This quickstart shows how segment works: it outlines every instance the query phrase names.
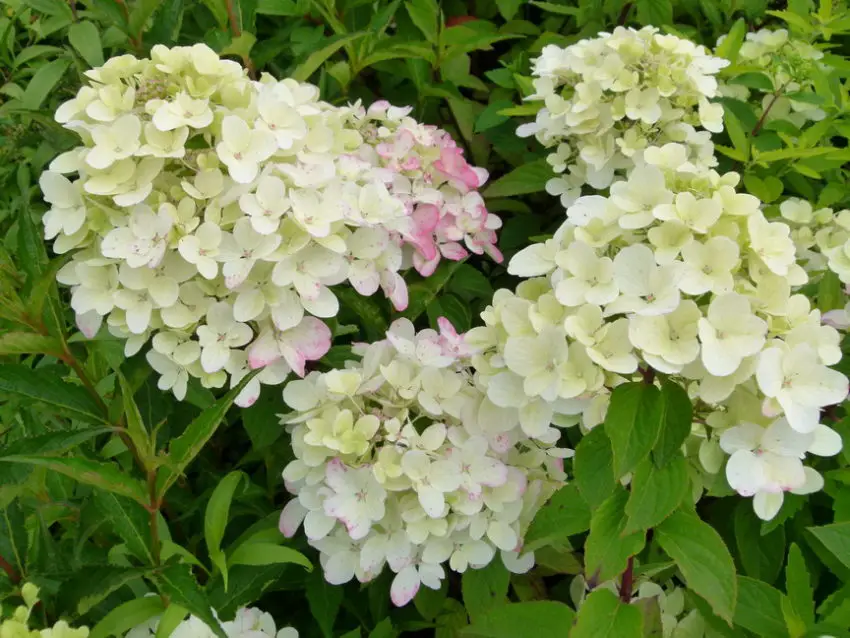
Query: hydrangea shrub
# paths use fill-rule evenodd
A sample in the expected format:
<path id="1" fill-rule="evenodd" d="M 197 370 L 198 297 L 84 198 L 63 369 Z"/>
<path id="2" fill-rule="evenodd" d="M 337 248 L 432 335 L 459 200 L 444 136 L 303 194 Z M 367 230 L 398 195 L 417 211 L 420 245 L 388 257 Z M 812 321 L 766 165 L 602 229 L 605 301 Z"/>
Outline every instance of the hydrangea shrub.
<path id="1" fill-rule="evenodd" d="M 844 636 L 848 561 L 847 395 L 850 262 L 846 56 L 850 17 L 842 2 L 791 1 L 775 12 L 746 2 L 539 3 L 336 0 L 332 3 L 50 3 L 11 3 L 1 17 L 0 159 L 1 295 L 0 314 L 0 638 L 60 633 L 75 638 L 232 638 L 544 635 L 585 637 Z"/>

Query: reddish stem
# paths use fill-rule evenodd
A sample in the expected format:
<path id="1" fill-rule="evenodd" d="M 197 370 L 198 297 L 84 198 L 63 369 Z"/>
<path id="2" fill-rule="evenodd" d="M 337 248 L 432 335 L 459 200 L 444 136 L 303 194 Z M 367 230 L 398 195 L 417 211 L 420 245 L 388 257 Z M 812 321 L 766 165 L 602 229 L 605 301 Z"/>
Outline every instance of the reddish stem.
<path id="1" fill-rule="evenodd" d="M 621 577 L 621 583 L 619 591 L 619 596 L 621 601 L 626 604 L 630 604 L 633 586 L 633 562 L 634 558 L 629 556 L 627 566 Z"/>
<path id="2" fill-rule="evenodd" d="M 8 576 L 10 580 L 13 584 L 19 583 L 21 578 L 16 569 L 1 556 L 0 557 L 0 567 Z"/>

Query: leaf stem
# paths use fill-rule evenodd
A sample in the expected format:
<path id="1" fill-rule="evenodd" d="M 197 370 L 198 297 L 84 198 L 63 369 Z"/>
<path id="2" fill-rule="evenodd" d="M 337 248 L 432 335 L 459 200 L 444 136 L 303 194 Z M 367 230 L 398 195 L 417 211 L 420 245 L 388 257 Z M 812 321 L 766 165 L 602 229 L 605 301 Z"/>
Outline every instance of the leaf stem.
<path id="1" fill-rule="evenodd" d="M 634 556 L 629 556 L 627 566 L 621 577 L 621 582 L 619 590 L 619 597 L 622 602 L 626 604 L 630 603 L 632 594 L 633 582 Z"/>
<path id="2" fill-rule="evenodd" d="M 66 345 L 65 351 L 60 357 L 61 360 L 74 370 L 75 373 L 86 389 L 92 396 L 98 406 L 107 418 L 109 410 L 107 406 L 89 378 L 82 366 Z"/>
<path id="3" fill-rule="evenodd" d="M 158 567 L 161 565 L 161 542 L 159 534 L 159 523 L 158 518 L 159 514 L 160 502 L 157 497 L 156 482 L 156 469 L 148 469 L 147 474 L 147 481 L 150 503 L 148 507 L 149 515 L 149 523 L 151 538 L 151 553 L 153 557 L 155 566 Z"/>
<path id="4" fill-rule="evenodd" d="M 0 557 L 0 567 L 8 576 L 10 580 L 13 584 L 19 583 L 21 578 L 17 571 L 14 567 L 1 556 Z"/>
<path id="5" fill-rule="evenodd" d="M 767 116 L 774 105 L 782 94 L 784 86 L 775 91 L 771 100 L 765 108 L 760 118 L 750 133 L 750 137 L 755 137 L 765 124 Z"/>

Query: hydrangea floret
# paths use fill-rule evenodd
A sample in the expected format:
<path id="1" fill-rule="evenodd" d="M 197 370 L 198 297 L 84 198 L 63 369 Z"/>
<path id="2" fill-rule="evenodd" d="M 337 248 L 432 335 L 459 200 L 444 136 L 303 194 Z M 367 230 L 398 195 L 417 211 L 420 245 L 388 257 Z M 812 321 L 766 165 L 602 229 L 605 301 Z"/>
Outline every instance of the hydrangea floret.
<path id="1" fill-rule="evenodd" d="M 550 194 L 559 196 L 566 208 L 582 194 L 583 185 L 599 190 L 609 187 L 616 178 L 642 162 L 646 154 L 659 159 L 671 153 L 684 154 L 668 160 L 689 164 L 697 171 L 717 165 L 709 133 L 722 131 L 723 108 L 709 100 L 717 95 L 718 83 L 714 75 L 729 62 L 712 56 L 706 48 L 675 36 L 662 34 L 654 26 L 640 29 L 619 27 L 594 39 L 584 39 L 566 48 L 548 44 L 533 62 L 534 92 L 526 100 L 543 103 L 534 122 L 518 127 L 519 136 L 534 135 L 545 147 L 555 149 L 546 159 L 559 176 L 549 181 L 546 188 Z M 667 147 L 671 143 L 679 144 L 675 151 Z"/>
<path id="2" fill-rule="evenodd" d="M 524 573 L 534 565 L 533 552 L 522 552 L 522 535 L 538 509 L 564 481 L 563 459 L 572 452 L 554 446 L 556 437 L 531 440 L 518 424 L 516 412 L 501 409 L 488 399 L 467 364 L 470 347 L 445 319 L 440 319 L 440 331 L 424 330 L 417 333 L 409 321 L 401 318 L 391 325 L 385 341 L 354 347 L 359 360 L 327 373 L 312 372 L 302 380 L 290 381 L 284 389 L 284 400 L 295 411 L 283 418 L 291 434 L 295 459 L 284 470 L 285 487 L 296 496 L 285 506 L 280 519 L 282 533 L 292 537 L 302 523 L 309 543 L 318 549 L 325 576 L 330 583 L 341 584 L 355 578 L 364 583 L 378 576 L 386 564 L 395 575 L 391 587 L 391 600 L 398 606 L 408 604 L 422 585 L 436 590 L 445 576 L 445 566 L 456 572 L 485 567 L 499 553 L 507 569 Z"/>
<path id="3" fill-rule="evenodd" d="M 724 453 L 732 455 L 726 467 L 727 482 L 741 495 L 754 497 L 755 512 L 766 520 L 777 514 L 784 492 L 808 493 L 822 488 L 823 480 L 816 471 L 801 464 L 807 454 L 834 455 L 841 449 L 840 437 L 820 421 L 822 408 L 843 402 L 848 390 L 846 376 L 830 368 L 841 359 L 838 331 L 822 323 L 822 315 L 798 289 L 809 281 L 788 223 L 767 218 L 757 197 L 737 192 L 739 175 L 695 166 L 688 144 L 672 141 L 659 146 L 650 142 L 621 177 L 615 176 L 607 195 L 581 195 L 566 210 L 566 220 L 551 239 L 520 251 L 510 262 L 509 273 L 529 279 L 514 291 L 500 290 L 482 317 L 486 325 L 468 332 L 467 342 L 479 350 L 472 359 L 477 381 L 496 406 L 517 411 L 522 429 L 531 439 L 553 440 L 553 424 L 592 428 L 603 420 L 611 389 L 626 381 L 666 376 L 687 387 L 694 403 L 694 437 L 701 439 L 699 456 L 707 470 L 719 471 Z M 569 123 L 559 134 L 569 144 L 582 139 L 585 130 Z M 579 42 L 559 55 L 566 60 L 599 46 Z"/>
<path id="4" fill-rule="evenodd" d="M 317 87 L 287 79 L 278 81 L 267 74 L 253 82 L 238 63 L 220 58 L 204 44 L 187 47 L 153 47 L 149 60 L 124 54 L 87 73 L 90 82 L 56 111 L 56 120 L 80 136 L 82 145 L 56 158 L 39 181 L 50 208 L 44 216 L 45 234 L 59 254 L 75 251 L 69 263 L 59 271 L 58 281 L 72 287 L 72 304 L 81 331 L 93 337 L 105 318 L 109 331 L 125 340 L 127 356 L 153 342 L 147 358 L 160 375 L 159 387 L 183 399 L 190 376 L 208 387 L 235 386 L 251 369 L 263 368 L 238 397 L 237 404 L 248 407 L 258 396 L 260 384 L 280 384 L 290 371 L 303 376 L 306 362 L 322 357 L 330 346 L 331 331 L 323 320 L 336 316 L 340 303 L 330 287 L 346 283 L 365 296 L 381 290 L 398 310 L 408 305 L 407 286 L 399 271 L 412 264 L 423 276 L 431 275 L 441 259 L 459 260 L 474 252 L 502 260 L 495 241 L 500 219 L 488 213 L 478 190 L 488 173 L 467 163 L 461 150 L 446 132 L 411 119 L 409 108 L 398 108 L 382 101 L 365 108 L 359 103 L 338 107 L 320 101 Z"/>

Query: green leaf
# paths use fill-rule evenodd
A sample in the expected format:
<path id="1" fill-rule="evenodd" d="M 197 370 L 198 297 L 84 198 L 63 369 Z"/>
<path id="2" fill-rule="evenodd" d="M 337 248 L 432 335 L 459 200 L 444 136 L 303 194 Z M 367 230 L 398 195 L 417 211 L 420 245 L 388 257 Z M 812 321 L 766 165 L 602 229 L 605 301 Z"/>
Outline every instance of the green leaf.
<path id="1" fill-rule="evenodd" d="M 506 604 L 492 609 L 489 613 L 461 631 L 449 635 L 455 636 L 460 635 L 481 638 L 516 638 L 520 636 L 532 636 L 549 637 L 564 636 L 574 619 L 574 611 L 564 604 L 554 601 L 532 601 Z"/>
<path id="2" fill-rule="evenodd" d="M 661 386 L 661 429 L 652 454 L 655 464 L 659 467 L 663 467 L 672 460 L 680 457 L 682 445 L 691 433 L 693 406 L 686 390 L 676 383 L 665 379 Z"/>
<path id="3" fill-rule="evenodd" d="M 512 106 L 511 102 L 507 100 L 498 100 L 489 104 L 478 116 L 475 122 L 475 132 L 482 132 L 494 128 L 507 121 L 510 118 L 500 112 L 505 109 Z"/>
<path id="4" fill-rule="evenodd" d="M 773 82 L 770 77 L 762 73 L 756 72 L 747 72 L 730 78 L 729 83 L 742 85 L 749 88 L 761 90 L 767 92 L 773 92 L 775 89 Z"/>
<path id="5" fill-rule="evenodd" d="M 615 488 L 616 482 L 613 470 L 613 455 L 610 441 L 603 427 L 597 426 L 584 436 L 577 447 L 573 463 L 576 484 L 583 498 L 592 508 L 596 507 L 609 497 Z"/>
<path id="6" fill-rule="evenodd" d="M 227 563 L 224 553 L 221 549 L 221 544 L 228 521 L 230 506 L 235 492 L 245 474 L 240 471 L 235 471 L 226 475 L 218 484 L 212 494 L 205 510 L 204 527 L 204 537 L 212 563 L 221 571 L 225 587 L 227 589 Z"/>
<path id="7" fill-rule="evenodd" d="M 104 60 L 100 35 L 98 29 L 92 22 L 86 20 L 73 23 L 68 30 L 68 40 L 73 47 L 88 64 L 92 67 L 97 67 L 103 65 Z M 160 0 L 143 0 L 134 12 L 134 13 L 146 5 L 153 5 L 154 8 Z M 131 29 L 133 28 L 131 19 Z"/>
<path id="8" fill-rule="evenodd" d="M 779 526 L 766 535 L 760 534 L 761 522 L 754 513 L 750 502 L 743 500 L 737 504 L 734 520 L 734 528 L 736 543 L 741 564 L 746 574 L 752 577 L 773 584 L 781 571 L 785 554 L 785 531 L 783 526 Z"/>
<path id="9" fill-rule="evenodd" d="M 409 306 L 400 315 L 412 321 L 416 320 L 437 297 L 440 292 L 447 284 L 456 270 L 461 266 L 463 262 L 443 260 L 433 274 L 423 281 L 419 281 L 409 286 Z"/>
<path id="10" fill-rule="evenodd" d="M 128 434 L 139 455 L 148 467 L 154 454 L 150 437 L 142 419 L 140 411 L 134 399 L 134 392 L 124 375 L 118 370 L 116 374 L 120 387 L 126 425 Z"/>
<path id="11" fill-rule="evenodd" d="M 299 6 L 294 0 L 259 0 L 256 10 L 256 13 L 264 15 L 285 16 L 299 16 Z"/>
<path id="12" fill-rule="evenodd" d="M 251 604 L 259 599 L 266 590 L 278 582 L 287 569 L 284 565 L 277 564 L 264 567 L 250 566 L 231 566 L 229 570 L 229 582 L 228 589 L 224 590 L 223 581 L 220 576 L 214 576 L 207 586 L 208 596 L 215 609 L 221 614 L 228 617 L 234 614 L 239 607 Z"/>
<path id="13" fill-rule="evenodd" d="M 219 638 L 228 638 L 216 618 L 204 593 L 191 573 L 189 565 L 175 564 L 167 567 L 156 573 L 155 580 L 160 592 L 201 620 L 208 625 Z"/>
<path id="14" fill-rule="evenodd" d="M 728 104 L 724 104 L 724 121 L 726 130 L 733 145 L 736 150 L 746 161 L 750 155 L 750 138 L 742 124 Z"/>
<path id="15" fill-rule="evenodd" d="M 250 439 L 252 447 L 255 451 L 262 452 L 270 450 L 272 445 L 283 435 L 284 429 L 278 422 L 278 416 L 281 412 L 280 393 L 263 392 L 258 399 L 251 407 L 241 409 L 242 423 Z M 343 367 L 341 362 L 338 367 Z M 348 353 L 350 358 L 350 348 Z M 330 351 L 326 357 L 332 353 Z"/>
<path id="16" fill-rule="evenodd" d="M 98 405 L 82 387 L 66 383 L 53 374 L 45 371 L 34 370 L 18 364 L 0 365 L 0 390 L 16 394 L 51 405 L 62 415 L 79 419 L 90 423 L 101 424 L 106 422 Z"/>
<path id="17" fill-rule="evenodd" d="M 632 382 L 617 386 L 612 393 L 609 407 L 605 418 L 604 427 L 612 445 L 614 473 L 615 477 L 621 477 L 630 472 L 649 454 L 658 439 L 662 424 L 663 410 L 660 390 L 655 386 L 640 382 Z"/>
<path id="18" fill-rule="evenodd" d="M 540 192 L 545 189 L 545 184 L 555 176 L 550 165 L 542 158 L 522 165 L 487 186 L 483 194 L 485 198 L 511 197 L 518 195 Z"/>
<path id="19" fill-rule="evenodd" d="M 28 84 L 21 99 L 23 106 L 29 110 L 38 110 L 42 105 L 44 101 L 63 77 L 67 69 L 70 64 L 70 60 L 66 58 L 62 58 L 52 61 L 40 67 Z"/>
<path id="20" fill-rule="evenodd" d="M 28 464 L 44 467 L 48 469 L 70 477 L 81 483 L 89 485 L 133 499 L 143 504 L 147 503 L 147 495 L 143 485 L 120 470 L 115 464 L 99 462 L 80 457 L 59 458 L 51 457 L 19 456 L 0 457 L 1 461 Z"/>
<path id="21" fill-rule="evenodd" d="M 410 0 L 405 3 L 405 7 L 411 20 L 414 24 L 422 33 L 429 42 L 437 44 L 439 40 L 438 34 L 440 15 L 440 8 L 435 0 Z"/>
<path id="22" fill-rule="evenodd" d="M 645 545 L 645 532 L 639 531 L 625 535 L 624 531 L 627 521 L 625 514 L 625 506 L 629 495 L 622 489 L 617 490 L 593 512 L 590 525 L 590 532 L 585 545 L 585 572 L 589 581 L 600 583 L 615 577 L 625 570 L 629 558 L 640 552 Z"/>
<path id="23" fill-rule="evenodd" d="M 673 6 L 671 0 L 637 0 L 636 4 L 637 8 L 637 17 L 639 22 L 644 25 L 651 25 L 655 26 L 670 25 L 673 23 Z"/>
<path id="24" fill-rule="evenodd" d="M 150 517 L 147 511 L 135 501 L 117 496 L 107 491 L 96 491 L 93 496 L 95 507 L 100 514 L 110 525 L 112 529 L 124 542 L 131 553 L 138 558 L 150 564 L 154 564 L 154 558 L 151 552 Z"/>
<path id="25" fill-rule="evenodd" d="M 226 0 L 201 0 L 216 20 L 220 29 L 223 31 L 229 30 L 227 8 L 225 4 Z"/>
<path id="26" fill-rule="evenodd" d="M 796 543 L 792 543 L 789 549 L 785 572 L 786 592 L 792 607 L 796 613 L 808 627 L 813 624 L 815 620 L 814 605 L 814 594 L 808 569 L 801 550 Z"/>
<path id="27" fill-rule="evenodd" d="M 621 602 L 614 593 L 606 589 L 597 589 L 591 593 L 583 603 L 576 618 L 576 625 L 570 633 L 570 638 L 643 638 L 643 620 L 641 612 L 638 607 Z"/>
<path id="28" fill-rule="evenodd" d="M 300 565 L 309 571 L 313 569 L 312 563 L 301 553 L 288 547 L 265 542 L 252 542 L 242 544 L 233 551 L 228 560 L 230 565 L 248 565 L 261 566 L 292 563 Z"/>
<path id="29" fill-rule="evenodd" d="M 517 13 L 519 9 L 526 0 L 495 0 L 497 6 L 499 10 L 499 12 L 506 21 L 512 20 Z"/>
<path id="30" fill-rule="evenodd" d="M 815 157 L 834 153 L 837 149 L 831 148 L 817 147 L 819 148 L 788 148 L 763 152 L 759 152 L 755 158 L 759 164 L 766 165 L 772 162 L 783 160 Z"/>
<path id="31" fill-rule="evenodd" d="M 163 2 L 163 0 L 140 0 L 135 2 L 129 16 L 129 29 L 131 34 L 141 34 L 145 27 L 147 22 L 157 9 Z M 100 43 L 99 37 L 97 42 Z"/>
<path id="32" fill-rule="evenodd" d="M 0 355 L 48 354 L 54 356 L 61 356 L 64 350 L 62 343 L 58 339 L 31 332 L 24 332 L 12 331 L 0 335 Z"/>
<path id="33" fill-rule="evenodd" d="M 808 527 L 807 530 L 836 558 L 846 567 L 850 568 L 850 522 L 842 522 L 818 527 Z"/>
<path id="34" fill-rule="evenodd" d="M 827 270 L 823 275 L 818 285 L 817 296 L 817 307 L 821 312 L 825 312 L 836 309 L 843 309 L 845 302 L 845 295 L 842 283 L 838 277 L 834 272 Z"/>
<path id="35" fill-rule="evenodd" d="M 428 621 L 433 621 L 443 608 L 447 599 L 448 585 L 447 580 L 442 580 L 440 588 L 435 590 L 428 587 L 421 587 L 414 598 L 414 604 L 417 610 L 424 619 Z"/>
<path id="36" fill-rule="evenodd" d="M 370 342 L 384 339 L 389 326 L 388 322 L 381 307 L 371 298 L 362 296 L 352 288 L 347 286 L 333 290 L 341 303 L 352 311 L 360 318 L 360 322 L 365 331 L 365 335 Z"/>
<path id="37" fill-rule="evenodd" d="M 311 613 L 316 620 L 325 638 L 333 638 L 333 628 L 342 602 L 343 588 L 328 584 L 320 571 L 316 571 L 311 578 L 307 580 L 306 595 Z"/>
<path id="38" fill-rule="evenodd" d="M 780 638 L 788 636 L 782 612 L 782 594 L 778 590 L 759 580 L 743 576 L 737 578 L 738 603 L 735 609 L 734 620 L 735 624 L 766 638 Z"/>
<path id="39" fill-rule="evenodd" d="M 723 42 L 716 47 L 715 51 L 715 55 L 729 60 L 733 65 L 736 61 L 741 47 L 744 41 L 747 30 L 747 25 L 745 19 L 739 18 L 725 36 Z"/>
<path id="40" fill-rule="evenodd" d="M 774 201 L 781 195 L 784 189 L 784 185 L 782 181 L 773 176 L 769 176 L 763 179 L 751 174 L 746 174 L 743 179 L 745 187 L 749 193 L 757 197 L 767 204 Z"/>
<path id="41" fill-rule="evenodd" d="M 525 536 L 524 551 L 531 551 L 558 541 L 565 541 L 569 536 L 581 533 L 589 529 L 590 525 L 590 509 L 581 495 L 577 486 L 571 483 L 559 489 L 543 507 L 538 511 Z"/>
<path id="42" fill-rule="evenodd" d="M 358 39 L 363 37 L 368 34 L 362 32 L 345 35 L 334 40 L 320 49 L 311 53 L 305 61 L 296 67 L 289 77 L 300 82 L 306 82 L 322 65 L 327 60 L 342 47 Z"/>
<path id="43" fill-rule="evenodd" d="M 110 636 L 122 636 L 129 630 L 142 624 L 163 612 L 164 608 L 162 600 L 157 596 L 147 596 L 127 601 L 114 608 L 92 628 L 89 638 L 106 638 Z"/>
<path id="44" fill-rule="evenodd" d="M 393 626 L 390 617 L 386 617 L 382 620 L 381 620 L 369 634 L 369 638 L 394 638 L 399 634 Z M 359 635 L 359 629 L 358 631 L 358 637 Z"/>
<path id="45" fill-rule="evenodd" d="M 632 479 L 629 499 L 624 510 L 629 517 L 624 532 L 629 533 L 640 530 L 644 531 L 659 524 L 679 506 L 689 491 L 690 485 L 687 460 L 680 454 L 659 467 L 647 459 L 638 466 Z"/>
<path id="46" fill-rule="evenodd" d="M 63 584 L 62 594 L 72 597 L 73 602 L 69 605 L 74 609 L 74 613 L 80 616 L 84 615 L 114 592 L 144 576 L 145 571 L 138 568 L 124 567 L 98 566 L 86 569 L 75 578 Z"/>
<path id="47" fill-rule="evenodd" d="M 27 560 L 28 535 L 25 517 L 18 501 L 14 501 L 0 510 L 0 555 L 20 573 L 25 573 Z"/>
<path id="48" fill-rule="evenodd" d="M 510 574 L 500 561 L 494 561 L 482 569 L 467 569 L 463 574 L 461 583 L 462 589 L 463 601 L 472 622 L 479 621 L 494 608 L 507 604 L 507 595 L 509 584 Z"/>
<path id="49" fill-rule="evenodd" d="M 221 55 L 231 55 L 240 57 L 244 60 L 250 58 L 250 53 L 257 40 L 256 36 L 252 33 L 248 31 L 243 31 L 239 36 L 232 39 L 230 43 L 221 51 Z"/>
<path id="50" fill-rule="evenodd" d="M 155 638 L 168 638 L 186 617 L 190 613 L 186 609 L 179 605 L 170 603 L 157 624 Z"/>
<path id="51" fill-rule="evenodd" d="M 462 264 L 456 269 L 447 286 L 447 290 L 468 301 L 475 299 L 484 299 L 489 301 L 493 294 L 493 288 L 488 278 L 479 270 L 467 264 Z"/>
<path id="52" fill-rule="evenodd" d="M 239 384 L 189 424 L 182 435 L 171 441 L 168 457 L 169 464 L 163 469 L 167 470 L 158 492 L 160 496 L 164 496 L 170 487 L 183 473 L 186 468 L 202 449 L 206 443 L 213 435 L 237 396 L 258 371 L 254 371 L 243 378 Z"/>
<path id="53" fill-rule="evenodd" d="M 709 525 L 701 520 L 694 512 L 678 510 L 655 528 L 655 537 L 661 547 L 676 563 L 682 573 L 689 588 L 706 600 L 717 615 L 730 622 L 736 606 L 736 593 L 735 566 L 729 551 L 718 533 Z"/>
<path id="54" fill-rule="evenodd" d="M 544 1 L 531 0 L 530 4 L 531 4 L 549 12 L 561 15 L 567 15 L 576 16 L 580 14 L 581 10 L 577 7 L 568 6 Z"/>

